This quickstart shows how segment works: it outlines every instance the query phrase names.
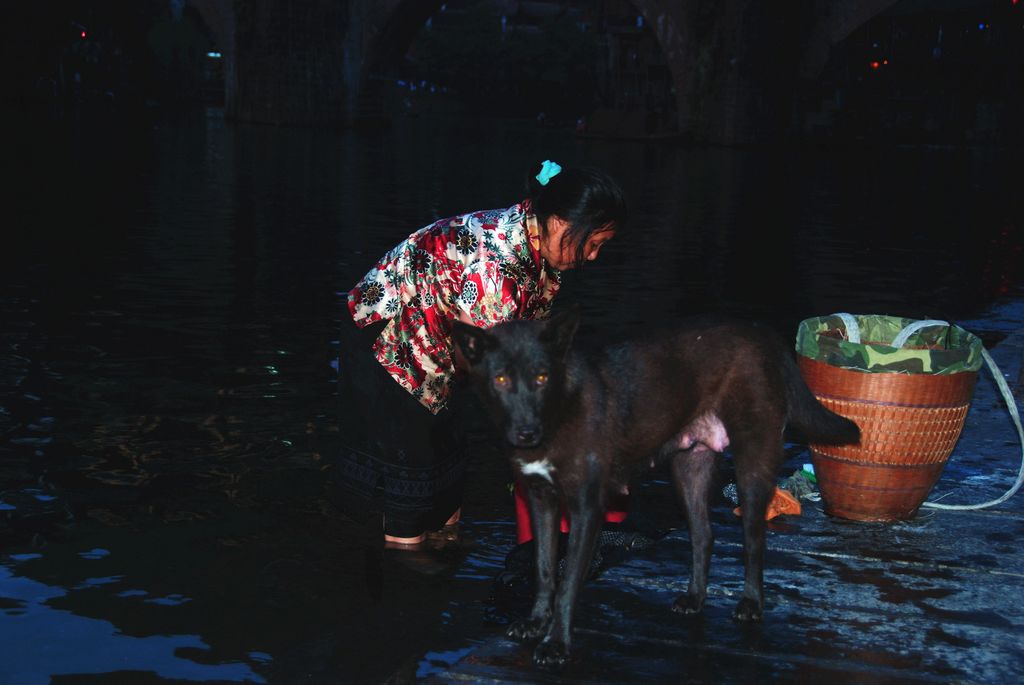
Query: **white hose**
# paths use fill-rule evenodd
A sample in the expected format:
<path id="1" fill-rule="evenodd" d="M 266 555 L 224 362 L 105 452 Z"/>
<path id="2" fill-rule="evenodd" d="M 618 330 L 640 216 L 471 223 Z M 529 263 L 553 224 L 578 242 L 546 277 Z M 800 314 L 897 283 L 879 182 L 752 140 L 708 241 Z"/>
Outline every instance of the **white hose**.
<path id="1" fill-rule="evenodd" d="M 903 328 L 893 340 L 891 346 L 895 348 L 902 348 L 912 334 L 926 327 L 938 326 L 949 327 L 949 323 L 941 320 L 920 320 L 912 323 Z"/>
<path id="2" fill-rule="evenodd" d="M 860 332 L 859 325 L 855 317 L 848 313 L 836 313 L 832 315 L 837 317 L 843 321 L 849 342 L 856 344 L 860 344 Z"/>
<path id="3" fill-rule="evenodd" d="M 912 322 L 903 328 L 888 345 L 895 348 L 902 348 L 911 335 L 924 328 L 936 326 L 950 327 L 950 323 L 940 320 L 921 320 Z M 831 315 L 838 318 L 843 322 L 847 335 L 848 341 L 855 344 L 861 344 L 861 338 L 859 324 L 855 316 L 844 312 L 839 312 Z"/>
<path id="4" fill-rule="evenodd" d="M 1024 430 L 1016 403 L 1011 391 L 1001 372 L 987 351 L 982 347 L 982 355 L 994 377 L 1016 428 L 1021 445 L 1021 463 L 1016 480 L 1012 487 L 999 498 L 984 503 L 968 505 L 949 505 L 936 502 L 925 502 L 920 506 L 934 509 L 953 510 L 975 510 L 991 507 L 1006 501 L 1018 491 L 1024 483 Z"/>

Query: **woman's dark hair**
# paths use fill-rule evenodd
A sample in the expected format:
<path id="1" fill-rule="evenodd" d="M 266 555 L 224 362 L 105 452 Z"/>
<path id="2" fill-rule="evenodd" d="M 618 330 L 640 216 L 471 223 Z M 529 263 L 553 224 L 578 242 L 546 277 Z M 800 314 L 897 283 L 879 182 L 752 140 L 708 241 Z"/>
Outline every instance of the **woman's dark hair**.
<path id="1" fill-rule="evenodd" d="M 564 168 L 543 186 L 536 178 L 543 165 L 537 164 L 529 173 L 527 179 L 528 195 L 534 214 L 545 232 L 548 219 L 554 215 L 568 222 L 569 226 L 563 239 L 576 245 L 575 264 L 585 263 L 585 244 L 590 235 L 610 225 L 619 233 L 624 228 L 627 218 L 627 210 L 622 190 L 616 181 L 603 171 L 591 168 Z"/>

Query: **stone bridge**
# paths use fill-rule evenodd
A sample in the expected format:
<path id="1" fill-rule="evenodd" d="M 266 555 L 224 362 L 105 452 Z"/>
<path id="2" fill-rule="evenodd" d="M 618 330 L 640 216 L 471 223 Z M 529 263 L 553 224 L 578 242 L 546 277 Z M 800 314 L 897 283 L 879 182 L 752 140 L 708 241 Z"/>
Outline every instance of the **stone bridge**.
<path id="1" fill-rule="evenodd" d="M 799 85 L 814 79 L 826 65 L 830 48 L 897 0 L 802 0 L 780 3 L 757 0 L 631 0 L 653 32 L 665 56 L 675 85 L 680 130 L 695 140 L 724 144 L 738 144 L 770 140 L 786 129 Z M 217 38 L 224 61 L 226 113 L 231 118 L 242 121 L 303 125 L 343 125 L 353 121 L 371 85 L 367 75 L 403 55 L 428 18 L 440 9 L 442 0 L 187 0 L 196 7 Z"/>

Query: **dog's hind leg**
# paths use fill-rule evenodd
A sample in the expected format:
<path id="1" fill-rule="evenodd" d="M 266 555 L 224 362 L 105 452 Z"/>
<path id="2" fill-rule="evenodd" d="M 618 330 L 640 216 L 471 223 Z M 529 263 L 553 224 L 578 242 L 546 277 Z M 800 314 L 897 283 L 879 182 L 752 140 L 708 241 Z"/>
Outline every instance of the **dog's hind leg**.
<path id="1" fill-rule="evenodd" d="M 559 504 L 557 494 L 553 486 L 535 478 L 526 488 L 530 510 L 535 549 L 535 569 L 536 591 L 534 604 L 529 618 L 515 621 L 507 630 L 507 636 L 520 641 L 538 638 L 546 634 L 551 622 L 555 583 L 558 548 L 558 526 Z"/>
<path id="2" fill-rule="evenodd" d="M 589 570 L 596 548 L 605 509 L 605 491 L 598 457 L 592 453 L 586 456 L 585 473 L 578 491 L 569 494 L 568 501 L 571 519 L 571 526 L 564 574 L 559 585 L 551 624 L 546 636 L 534 651 L 534 662 L 541 667 L 560 669 L 568 661 L 574 608 L 579 589 Z"/>
<path id="3" fill-rule="evenodd" d="M 768 505 L 774 493 L 776 468 L 782 463 L 784 456 L 780 437 L 775 436 L 737 445 L 734 454 L 744 536 L 744 553 L 745 575 L 744 593 L 734 612 L 734 619 L 741 621 L 757 621 L 761 619 L 763 608 L 763 571 L 765 548 L 765 516 Z"/>
<path id="4" fill-rule="evenodd" d="M 692 550 L 692 561 L 687 593 L 676 598 L 672 607 L 673 611 L 688 615 L 700 613 L 705 602 L 713 539 L 713 535 L 710 523 L 710 493 L 713 484 L 716 453 L 704 444 L 698 444 L 691 448 L 677 452 L 671 462 L 671 474 L 677 492 L 685 508 Z"/>

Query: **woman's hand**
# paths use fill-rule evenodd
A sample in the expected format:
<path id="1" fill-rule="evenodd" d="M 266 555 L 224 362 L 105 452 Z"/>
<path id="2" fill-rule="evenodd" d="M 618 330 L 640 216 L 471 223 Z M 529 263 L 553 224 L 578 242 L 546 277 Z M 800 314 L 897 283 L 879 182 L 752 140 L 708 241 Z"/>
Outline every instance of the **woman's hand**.
<path id="1" fill-rule="evenodd" d="M 462 308 L 456 305 L 455 308 L 457 312 L 457 316 L 456 319 L 461 322 L 470 325 L 476 325 L 471 316 L 465 312 Z"/>

